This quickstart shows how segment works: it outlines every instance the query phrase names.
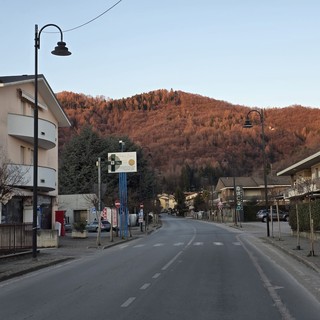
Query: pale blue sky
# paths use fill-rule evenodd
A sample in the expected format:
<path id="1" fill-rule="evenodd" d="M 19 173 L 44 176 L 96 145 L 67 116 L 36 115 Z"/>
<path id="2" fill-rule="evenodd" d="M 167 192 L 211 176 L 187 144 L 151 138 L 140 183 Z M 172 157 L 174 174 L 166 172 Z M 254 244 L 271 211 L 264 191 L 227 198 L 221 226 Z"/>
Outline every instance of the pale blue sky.
<path id="1" fill-rule="evenodd" d="M 81 28 L 63 34 L 71 53 L 71 57 L 57 57 L 50 54 L 59 39 L 59 34 L 42 33 L 39 55 L 39 72 L 45 75 L 54 92 L 66 90 L 93 96 L 100 95 L 116 99 L 158 89 L 180 90 L 251 107 L 283 107 L 295 104 L 320 108 L 320 0 L 122 0 L 116 7 L 95 21 Z M 1 53 L 0 66 L 0 75 L 34 74 L 34 27 L 37 23 L 40 28 L 49 23 L 53 23 L 65 30 L 78 26 L 97 16 L 119 0 L 0 0 Z M 56 29 L 45 28 L 48 32 Z"/>

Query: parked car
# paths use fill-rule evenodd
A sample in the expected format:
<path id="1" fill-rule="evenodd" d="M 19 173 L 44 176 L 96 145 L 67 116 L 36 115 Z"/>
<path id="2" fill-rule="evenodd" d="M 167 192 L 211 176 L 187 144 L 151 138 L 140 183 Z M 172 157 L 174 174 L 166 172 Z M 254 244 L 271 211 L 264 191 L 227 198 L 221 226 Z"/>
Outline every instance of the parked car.
<path id="1" fill-rule="evenodd" d="M 86 230 L 89 232 L 97 232 L 99 227 L 98 221 L 94 221 L 92 222 L 86 226 Z M 111 224 L 106 220 L 102 220 L 101 223 L 101 231 L 104 231 L 109 232 L 111 228 Z"/>
<path id="2" fill-rule="evenodd" d="M 267 218 L 267 214 L 268 216 L 269 222 L 271 219 L 270 210 L 262 209 L 263 210 L 259 210 L 256 215 L 257 220 L 259 220 L 263 222 L 266 222 Z M 289 213 L 281 210 L 279 210 L 279 220 L 282 221 L 289 221 Z M 275 222 L 278 218 L 276 209 L 272 210 L 272 218 Z"/>

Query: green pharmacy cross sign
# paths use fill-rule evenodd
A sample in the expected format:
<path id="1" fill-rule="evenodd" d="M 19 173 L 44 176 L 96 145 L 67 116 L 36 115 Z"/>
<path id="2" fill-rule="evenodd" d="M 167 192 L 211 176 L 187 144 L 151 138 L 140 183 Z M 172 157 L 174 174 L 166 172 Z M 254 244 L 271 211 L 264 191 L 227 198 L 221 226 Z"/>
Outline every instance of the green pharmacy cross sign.
<path id="1" fill-rule="evenodd" d="M 136 152 L 121 152 L 117 153 L 108 153 L 108 162 L 107 160 L 108 168 L 108 172 L 111 173 L 118 173 L 133 172 L 137 172 L 137 161 Z"/>
<path id="2" fill-rule="evenodd" d="M 108 169 L 110 166 L 110 171 L 113 172 L 114 172 L 119 168 L 122 163 L 122 161 L 115 155 L 117 154 L 111 154 L 109 158 L 108 156 Z"/>

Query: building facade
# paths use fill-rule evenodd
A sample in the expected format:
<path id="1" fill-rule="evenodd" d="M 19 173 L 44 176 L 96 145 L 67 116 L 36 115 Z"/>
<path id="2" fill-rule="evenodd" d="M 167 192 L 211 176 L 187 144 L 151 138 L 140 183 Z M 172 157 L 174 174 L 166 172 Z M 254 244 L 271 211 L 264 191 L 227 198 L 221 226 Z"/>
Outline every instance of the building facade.
<path id="1" fill-rule="evenodd" d="M 320 151 L 288 167 L 277 173 L 280 177 L 285 175 L 290 176 L 291 180 L 291 185 L 285 192 L 284 196 L 288 199 L 300 198 L 302 200 L 306 197 L 316 198 L 320 197 Z"/>
<path id="2" fill-rule="evenodd" d="M 10 76 L 0 77 L 0 151 L 2 158 L 7 160 L 12 168 L 21 174 L 21 179 L 14 184 L 15 189 L 9 198 L 2 199 L 0 206 L 1 223 L 13 223 L 32 222 L 33 216 L 33 163 L 34 141 L 34 76 L 22 75 L 24 76 Z M 43 229 L 54 229 L 55 213 L 58 208 L 57 204 L 58 188 L 58 127 L 70 127 L 70 122 L 60 105 L 54 93 L 43 75 L 39 75 L 38 82 L 38 103 L 39 117 L 38 126 L 39 130 L 38 141 L 38 226 Z"/>
<path id="3" fill-rule="evenodd" d="M 220 202 L 225 206 L 235 207 L 234 206 L 236 200 L 234 191 L 237 186 L 241 186 L 243 204 L 249 203 L 253 203 L 259 205 L 265 205 L 265 189 L 264 180 L 259 177 L 223 177 L 219 179 L 219 180 L 215 189 L 216 195 L 216 203 Z M 279 177 L 269 176 L 267 180 L 268 199 L 270 205 L 284 193 L 290 185 L 290 177 L 286 175 L 285 176 Z"/>

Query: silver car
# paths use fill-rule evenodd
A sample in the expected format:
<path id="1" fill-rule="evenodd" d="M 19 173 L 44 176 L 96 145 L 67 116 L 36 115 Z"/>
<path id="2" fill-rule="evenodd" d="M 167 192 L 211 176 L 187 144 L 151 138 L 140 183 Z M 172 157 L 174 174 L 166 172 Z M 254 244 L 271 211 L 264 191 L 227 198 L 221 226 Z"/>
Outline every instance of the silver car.
<path id="1" fill-rule="evenodd" d="M 267 214 L 268 216 L 269 221 L 271 220 L 270 215 L 270 210 L 262 209 L 263 210 L 259 210 L 256 215 L 257 220 L 259 220 L 263 222 L 266 222 L 267 220 Z M 282 221 L 289 221 L 289 214 L 290 213 L 279 210 L 279 220 Z M 278 219 L 276 210 L 272 210 L 272 220 L 275 221 Z"/>
<path id="2" fill-rule="evenodd" d="M 86 230 L 89 232 L 97 232 L 99 227 L 98 221 L 94 221 L 92 222 L 86 226 Z M 111 228 L 111 224 L 106 220 L 102 220 L 101 223 L 101 231 L 109 232 Z"/>

